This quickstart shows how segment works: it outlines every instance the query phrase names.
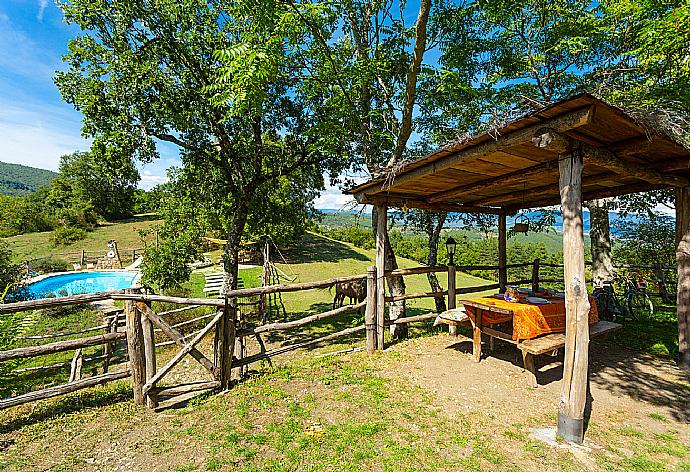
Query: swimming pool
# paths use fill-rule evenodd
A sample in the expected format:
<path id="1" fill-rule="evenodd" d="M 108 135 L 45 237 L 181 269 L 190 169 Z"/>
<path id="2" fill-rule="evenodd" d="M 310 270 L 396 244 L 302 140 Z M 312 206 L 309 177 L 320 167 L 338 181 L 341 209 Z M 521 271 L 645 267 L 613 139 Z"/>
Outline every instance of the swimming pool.
<path id="1" fill-rule="evenodd" d="M 87 294 L 112 290 L 119 290 L 131 287 L 137 276 L 137 272 L 119 271 L 88 271 L 86 272 L 79 272 L 59 274 L 46 277 L 26 286 L 29 297 L 34 299 L 50 297 L 60 297 L 78 294 Z"/>

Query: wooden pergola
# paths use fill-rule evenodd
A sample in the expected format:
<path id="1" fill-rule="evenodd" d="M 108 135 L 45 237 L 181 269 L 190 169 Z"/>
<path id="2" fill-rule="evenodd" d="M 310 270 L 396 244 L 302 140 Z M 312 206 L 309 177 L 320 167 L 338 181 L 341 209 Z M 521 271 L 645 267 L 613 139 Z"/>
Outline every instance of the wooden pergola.
<path id="1" fill-rule="evenodd" d="M 584 435 L 584 414 L 588 381 L 589 309 L 585 273 L 582 201 L 673 187 L 676 191 L 677 230 L 679 347 L 682 367 L 690 365 L 690 327 L 687 322 L 690 305 L 690 151 L 663 130 L 650 129 L 622 110 L 588 94 L 581 94 L 533 112 L 498 129 L 450 144 L 424 157 L 383 174 L 347 191 L 360 203 L 375 205 L 379 213 L 377 239 L 377 281 L 379 305 L 383 307 L 385 226 L 387 207 L 405 207 L 436 211 L 497 214 L 498 218 L 499 242 L 499 282 L 503 290 L 507 282 L 506 261 L 506 216 L 523 209 L 560 205 L 563 213 L 563 245 L 566 300 L 566 338 L 562 390 L 558 410 L 558 434 L 568 440 L 581 443 Z"/>

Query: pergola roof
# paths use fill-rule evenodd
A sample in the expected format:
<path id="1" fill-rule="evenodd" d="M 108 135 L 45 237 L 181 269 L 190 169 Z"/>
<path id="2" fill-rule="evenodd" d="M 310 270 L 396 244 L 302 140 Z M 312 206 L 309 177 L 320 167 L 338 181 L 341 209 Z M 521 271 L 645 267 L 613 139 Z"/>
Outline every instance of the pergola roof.
<path id="1" fill-rule="evenodd" d="M 588 94 L 581 94 L 533 112 L 502 127 L 446 146 L 420 159 L 405 164 L 396 170 L 377 177 L 346 192 L 354 195 L 359 202 L 435 210 L 466 212 L 514 212 L 520 209 L 560 204 L 558 158 L 576 152 L 581 152 L 585 162 L 582 184 L 583 199 L 603 198 L 673 186 L 690 186 L 690 151 L 663 131 L 646 128 L 624 111 Z"/>

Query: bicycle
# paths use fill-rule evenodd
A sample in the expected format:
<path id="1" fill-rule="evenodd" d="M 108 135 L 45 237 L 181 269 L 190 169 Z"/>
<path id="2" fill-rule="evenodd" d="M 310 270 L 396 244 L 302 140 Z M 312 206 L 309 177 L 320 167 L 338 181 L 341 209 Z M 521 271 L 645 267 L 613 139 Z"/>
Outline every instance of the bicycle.
<path id="1" fill-rule="evenodd" d="M 616 280 L 617 278 L 625 288 L 623 294 L 618 294 L 615 289 L 615 282 L 612 280 L 602 282 L 602 285 L 594 289 L 593 293 L 600 318 L 609 321 L 618 321 L 619 319 L 624 322 L 628 316 L 633 320 L 639 321 L 652 319 L 654 311 L 654 306 L 649 296 L 646 292 L 646 283 L 642 277 L 637 274 L 637 279 L 631 274 L 622 277 L 615 273 Z"/>
<path id="2" fill-rule="evenodd" d="M 643 321 L 650 320 L 654 313 L 654 306 L 649 296 L 646 292 L 647 281 L 637 273 L 631 273 L 624 278 L 625 288 L 624 296 L 628 310 L 632 319 Z M 632 276 L 637 274 L 637 278 Z"/>

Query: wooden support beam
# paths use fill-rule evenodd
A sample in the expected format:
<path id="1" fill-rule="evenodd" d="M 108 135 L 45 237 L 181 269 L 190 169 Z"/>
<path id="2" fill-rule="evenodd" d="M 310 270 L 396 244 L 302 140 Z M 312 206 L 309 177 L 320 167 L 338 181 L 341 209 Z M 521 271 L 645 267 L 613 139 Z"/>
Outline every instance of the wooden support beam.
<path id="1" fill-rule="evenodd" d="M 678 278 L 677 301 L 677 314 L 679 338 L 679 349 L 678 366 L 686 371 L 690 371 L 690 187 L 676 188 L 676 251 Z"/>
<path id="2" fill-rule="evenodd" d="M 475 159 L 481 158 L 516 145 L 530 142 L 536 131 L 544 127 L 548 127 L 560 132 L 583 126 L 591 122 L 594 114 L 594 105 L 589 105 L 582 108 L 567 112 L 556 117 L 543 120 L 533 125 L 495 137 L 497 132 L 486 132 L 490 139 L 455 152 L 447 149 L 440 150 L 436 153 L 445 155 L 426 164 L 414 166 L 410 165 L 407 170 L 395 176 L 393 185 L 405 183 L 425 175 L 433 175 L 455 165 Z M 372 188 L 385 183 L 384 179 L 377 179 L 358 189 L 354 194 L 358 201 L 365 193 L 374 193 Z M 447 197 L 442 197 L 438 200 L 443 200 Z"/>
<path id="3" fill-rule="evenodd" d="M 140 316 L 133 301 L 129 300 L 125 302 L 126 327 L 128 351 L 129 361 L 132 378 L 133 395 L 135 404 L 142 405 L 146 404 L 146 395 L 143 389 L 146 379 L 146 373 L 145 354 L 143 334 Z M 129 288 L 126 293 L 133 293 Z"/>
<path id="4" fill-rule="evenodd" d="M 621 175 L 628 175 L 653 184 L 678 187 L 690 186 L 690 181 L 687 177 L 668 173 L 655 170 L 649 166 L 634 163 L 621 159 L 614 153 L 608 150 L 584 145 L 584 157 L 587 162 L 606 168 Z"/>
<path id="5" fill-rule="evenodd" d="M 558 166 L 558 161 L 556 159 L 543 162 L 527 168 L 518 170 L 502 175 L 481 180 L 477 182 L 458 186 L 432 195 L 425 200 L 432 205 L 441 205 L 443 202 L 480 191 L 489 191 L 494 188 L 502 188 L 507 186 L 525 182 L 530 180 L 536 176 L 542 176 L 545 174 L 556 174 Z M 468 206 L 479 206 L 474 202 Z"/>
<path id="6" fill-rule="evenodd" d="M 559 164 L 560 178 L 560 192 L 562 201 L 564 272 L 566 303 L 566 327 L 563 377 L 560 400 L 558 406 L 558 421 L 557 434 L 567 441 L 582 444 L 584 436 L 584 413 L 588 384 L 588 356 L 589 334 L 588 316 L 590 308 L 585 279 L 584 245 L 581 184 L 583 165 L 583 159 L 579 153 L 573 153 L 569 157 L 561 159 Z"/>
<path id="7" fill-rule="evenodd" d="M 401 195 L 397 195 L 385 194 L 386 195 L 364 196 L 358 202 L 362 204 L 382 205 L 401 208 L 405 207 L 431 211 L 436 211 L 462 213 L 498 214 L 502 209 L 488 206 L 469 205 L 457 203 L 447 203 L 445 202 L 431 203 L 427 201 L 413 198 L 407 198 Z"/>
<path id="8" fill-rule="evenodd" d="M 666 188 L 669 186 L 663 185 L 651 184 L 646 182 L 642 182 L 618 187 L 613 187 L 581 193 L 583 201 L 587 201 L 601 198 L 605 198 L 634 193 L 639 193 Z M 505 207 L 507 212 L 515 212 L 525 208 L 535 208 L 556 205 L 560 202 L 560 197 L 555 196 L 542 199 L 538 199 L 515 205 Z"/>
<path id="9" fill-rule="evenodd" d="M 482 198 L 471 203 L 474 205 L 487 205 L 500 206 L 503 202 L 513 200 L 521 200 L 530 202 L 537 198 L 556 194 L 558 191 L 558 182 L 532 188 L 528 188 L 524 190 L 515 191 Z M 583 177 L 583 186 L 596 184 L 602 182 L 612 180 L 617 178 L 618 174 L 611 172 L 606 172 L 587 177 Z"/>
<path id="10" fill-rule="evenodd" d="M 377 220 L 376 243 L 376 304 L 377 326 L 377 348 L 383 351 L 385 344 L 384 339 L 385 329 L 384 325 L 385 319 L 385 284 L 386 280 L 385 273 L 385 239 L 387 228 L 387 207 L 384 205 L 376 207 L 378 216 Z"/>
<path id="11" fill-rule="evenodd" d="M 499 289 L 501 293 L 505 293 L 507 282 L 507 219 L 505 213 L 500 213 L 498 220 L 498 257 Z"/>
<path id="12" fill-rule="evenodd" d="M 376 275 L 377 271 L 375 266 L 369 266 L 367 272 L 367 296 L 365 316 L 366 336 L 366 348 L 368 353 L 371 354 L 377 349 L 377 315 L 376 311 L 377 297 L 377 284 Z"/>
<path id="13" fill-rule="evenodd" d="M 149 318 L 145 314 L 141 313 L 141 320 L 143 335 L 145 357 L 146 379 L 148 381 L 155 375 L 157 367 L 154 328 L 153 324 Z M 149 408 L 155 409 L 158 405 L 158 400 L 155 392 L 148 392 L 146 400 Z M 146 305 L 150 311 L 150 305 Z"/>

